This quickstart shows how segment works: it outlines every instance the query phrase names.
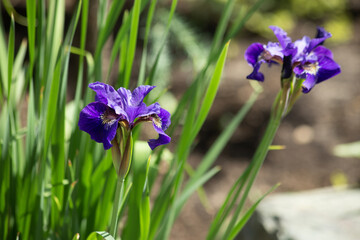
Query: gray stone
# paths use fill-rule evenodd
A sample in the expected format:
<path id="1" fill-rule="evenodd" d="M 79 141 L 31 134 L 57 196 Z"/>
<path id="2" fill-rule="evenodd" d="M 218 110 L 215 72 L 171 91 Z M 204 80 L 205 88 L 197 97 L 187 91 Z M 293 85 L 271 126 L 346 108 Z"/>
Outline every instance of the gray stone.
<path id="1" fill-rule="evenodd" d="M 254 215 L 237 238 L 243 240 L 360 240 L 360 189 L 355 189 L 325 188 L 321 189 L 294 193 L 286 193 L 274 194 L 264 199 L 257 209 Z"/>

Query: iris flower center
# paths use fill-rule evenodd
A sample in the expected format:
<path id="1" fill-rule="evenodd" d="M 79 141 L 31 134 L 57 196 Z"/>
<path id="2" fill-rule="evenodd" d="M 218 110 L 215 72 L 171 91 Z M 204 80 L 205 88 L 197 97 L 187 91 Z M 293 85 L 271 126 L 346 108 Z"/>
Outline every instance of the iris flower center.
<path id="1" fill-rule="evenodd" d="M 107 125 L 111 125 L 116 122 L 119 116 L 117 115 L 113 109 L 109 108 L 100 116 L 100 117 L 102 121 L 102 124 Z"/>
<path id="2" fill-rule="evenodd" d="M 317 62 L 315 63 L 309 63 L 305 64 L 302 66 L 305 72 L 313 75 L 316 75 L 318 71 L 319 67 Z"/>

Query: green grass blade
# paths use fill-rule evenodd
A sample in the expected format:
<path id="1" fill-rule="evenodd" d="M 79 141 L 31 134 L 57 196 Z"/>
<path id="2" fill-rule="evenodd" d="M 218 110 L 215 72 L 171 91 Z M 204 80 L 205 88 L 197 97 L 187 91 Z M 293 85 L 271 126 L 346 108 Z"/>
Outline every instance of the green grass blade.
<path id="1" fill-rule="evenodd" d="M 193 89 L 196 91 L 187 116 L 182 134 L 179 143 L 177 155 L 177 160 L 179 165 L 177 171 L 177 175 L 175 178 L 174 186 L 175 192 L 179 191 L 179 187 L 181 186 L 182 175 L 185 161 L 186 161 L 186 157 L 189 153 L 191 145 L 202 125 L 209 111 L 214 99 L 220 82 L 221 76 L 225 61 L 228 47 L 228 43 L 224 48 L 218 60 L 213 76 L 206 93 L 204 98 L 198 115 L 196 119 L 195 124 L 193 124 L 198 111 L 199 101 L 198 101 L 200 94 L 200 88 Z M 170 233 L 171 228 L 174 221 L 178 213 L 179 209 L 171 208 L 169 216 L 164 227 L 160 233 L 160 238 L 166 238 Z"/>
<path id="2" fill-rule="evenodd" d="M 195 137 L 200 130 L 209 112 L 215 98 L 221 78 L 224 66 L 228 48 L 229 44 L 228 42 L 223 49 L 216 65 L 213 75 L 206 93 L 202 103 L 201 106 L 198 117 L 195 123 L 194 130 L 194 134 L 193 138 L 196 138 Z"/>
<path id="3" fill-rule="evenodd" d="M 206 238 L 208 240 L 215 239 L 219 239 L 217 238 L 216 237 L 218 232 L 225 220 L 233 208 L 236 202 L 238 196 L 242 190 L 246 180 L 250 172 L 251 168 L 251 163 L 242 174 L 233 185 L 221 207 L 213 220 L 209 229 L 208 234 Z"/>
<path id="4" fill-rule="evenodd" d="M 110 7 L 109 13 L 107 14 L 105 23 L 101 23 L 99 27 L 100 30 L 95 52 L 95 59 L 99 58 L 101 54 L 101 51 L 106 41 L 110 35 L 118 19 L 125 2 L 124 0 L 119 0 L 121 1 L 113 1 Z M 103 12 L 99 15 L 99 19 L 101 20 L 105 19 L 105 11 L 106 7 L 104 3 L 108 1 L 102 1 L 103 4 L 100 6 L 104 6 L 98 11 Z"/>
<path id="5" fill-rule="evenodd" d="M 176 8 L 178 0 L 172 0 L 172 2 L 170 10 L 168 19 L 167 24 L 166 31 L 165 29 L 164 35 L 160 49 L 159 49 L 149 75 L 147 79 L 146 80 L 146 84 L 153 85 L 154 77 L 157 67 L 163 48 L 165 45 L 166 40 L 171 24 Z"/>
<path id="6" fill-rule="evenodd" d="M 26 56 L 27 44 L 26 40 L 23 40 L 21 43 L 20 47 L 15 58 L 14 64 L 13 67 L 13 77 L 11 77 L 15 80 L 17 79 L 18 75 L 22 70 L 23 72 L 23 67 L 25 56 Z"/>
<path id="7" fill-rule="evenodd" d="M 93 232 L 85 239 L 90 240 L 104 240 L 102 239 L 109 240 L 115 240 L 115 239 L 110 233 L 103 231 L 95 231 L 97 232 Z"/>
<path id="8" fill-rule="evenodd" d="M 8 76 L 7 81 L 8 79 L 7 90 L 8 91 L 7 94 L 8 99 L 10 102 L 10 97 L 12 78 L 13 66 L 14 60 L 15 34 L 15 28 L 14 17 L 15 16 L 11 15 L 11 20 L 9 33 L 8 48 Z"/>
<path id="9" fill-rule="evenodd" d="M 139 215 L 140 213 L 140 239 L 143 240 L 147 240 L 148 238 L 149 233 L 150 229 L 150 196 L 149 189 L 146 185 L 145 191 L 143 193 L 141 201 L 140 210 Z"/>
<path id="10" fill-rule="evenodd" d="M 51 206 L 49 203 L 55 198 L 45 198 L 45 186 L 49 180 L 47 176 L 47 167 L 46 163 L 48 159 L 48 153 L 51 141 L 52 127 L 53 127 L 56 114 L 56 108 L 58 99 L 61 75 L 61 61 L 57 61 L 61 47 L 63 36 L 63 32 L 65 9 L 65 1 L 51 1 L 48 7 L 49 11 L 46 28 L 46 42 L 44 56 L 43 81 L 41 85 L 45 85 L 44 100 L 42 106 L 41 117 L 40 121 L 43 121 L 44 127 L 40 127 L 40 136 L 43 137 L 41 159 L 39 163 L 39 174 L 37 175 L 38 181 L 39 200 L 37 204 L 39 205 L 39 212 L 37 218 L 36 238 L 41 238 L 42 226 L 47 225 L 48 221 L 47 215 L 49 214 Z"/>
<path id="11" fill-rule="evenodd" d="M 1 104 L 6 104 L 2 101 L 4 101 L 4 97 L 2 97 L 7 95 L 8 73 L 8 65 L 7 67 L 8 62 L 8 58 L 7 47 L 8 47 L 6 43 L 5 36 L 3 30 L 2 24 L 0 22 L 0 63 L 1 61 L 0 68 L 0 75 L 1 73 L 0 80 L 0 97 Z"/>
<path id="12" fill-rule="evenodd" d="M 97 227 L 97 229 L 105 229 L 107 225 L 107 221 L 110 217 L 112 207 L 112 203 L 114 196 L 114 190 L 116 186 L 117 177 L 114 170 L 112 162 L 111 154 L 108 152 L 95 169 L 91 174 L 91 185 L 90 183 L 91 190 L 91 194 L 89 202 L 89 206 L 96 208 L 96 211 L 92 213 L 91 211 L 89 214 L 89 218 L 93 218 L 94 226 L 92 227 Z"/>
<path id="13" fill-rule="evenodd" d="M 230 233 L 229 237 L 226 239 L 229 240 L 234 239 L 241 230 L 243 227 L 245 225 L 252 215 L 256 208 L 259 204 L 267 195 L 275 190 L 280 184 L 277 184 L 274 186 L 267 192 L 254 203 L 241 218 L 236 224 Z"/>
<path id="14" fill-rule="evenodd" d="M 128 217 L 126 225 L 123 236 L 124 239 L 148 239 L 149 228 L 150 224 L 150 209 L 147 183 L 148 181 L 148 176 L 150 160 L 150 155 L 151 151 L 148 147 L 146 142 L 139 141 L 135 143 L 135 147 L 132 164 L 132 175 L 135 176 L 133 179 L 132 189 L 130 193 L 128 205 L 129 210 Z"/>
<path id="15" fill-rule="evenodd" d="M 217 173 L 220 171 L 220 167 L 215 167 L 208 172 L 202 175 L 200 178 L 196 179 L 196 181 L 193 181 L 192 185 L 187 188 L 183 191 L 178 199 L 176 199 L 175 204 L 176 214 L 174 215 L 178 216 L 182 208 L 188 199 L 191 195 L 192 194 L 205 183 Z"/>
<path id="16" fill-rule="evenodd" d="M 122 46 L 125 42 L 125 46 L 127 44 L 127 40 L 128 32 L 130 28 L 131 18 L 128 17 L 128 12 L 126 11 L 125 10 L 122 21 L 123 23 L 120 28 L 120 29 L 117 34 L 113 45 L 110 57 L 110 62 L 107 75 L 105 82 L 109 82 L 110 73 L 113 67 L 116 58 L 119 51 L 119 49 L 125 49 L 127 48 Z M 123 78 L 120 76 L 122 76 L 124 71 L 126 60 L 125 62 L 126 56 L 126 52 L 125 50 L 121 50 L 120 52 L 119 67 L 119 78 Z"/>
<path id="17" fill-rule="evenodd" d="M 129 40 L 128 45 L 126 63 L 125 74 L 123 82 L 123 87 L 128 88 L 130 80 L 133 63 L 135 54 L 137 39 L 139 22 L 141 6 L 141 0 L 135 0 L 131 17 L 131 23 Z"/>
<path id="18" fill-rule="evenodd" d="M 147 52 L 148 40 L 150 32 L 152 22 L 155 9 L 157 2 L 157 0 L 151 0 L 151 3 L 148 12 L 146 24 L 144 40 L 142 55 L 141 60 L 140 69 L 139 74 L 138 81 L 137 85 L 143 85 L 145 80 L 145 72 L 146 68 Z"/>
<path id="19" fill-rule="evenodd" d="M 220 136 L 216 140 L 204 157 L 200 164 L 197 168 L 192 179 L 196 179 L 206 172 L 217 158 L 228 142 L 238 126 L 252 107 L 262 90 L 256 90 L 250 97 L 247 101 L 234 117 L 228 125 L 225 130 L 223 130 Z M 188 185 L 192 184 L 190 179 Z"/>
<path id="20" fill-rule="evenodd" d="M 149 239 L 154 239 L 157 233 L 161 227 L 161 224 L 164 219 L 164 216 L 169 207 L 173 200 L 174 193 L 172 193 L 172 187 L 174 184 L 174 178 L 171 179 L 163 182 L 160 193 L 158 194 L 152 210 L 151 213 L 151 222 L 149 235 Z"/>
<path id="21" fill-rule="evenodd" d="M 225 233 L 224 238 L 225 239 L 228 237 L 234 226 L 237 220 L 236 216 L 239 215 L 244 205 L 251 188 L 253 184 L 269 150 L 269 146 L 270 146 L 280 125 L 283 111 L 285 106 L 284 102 L 279 100 L 278 97 L 273 104 L 277 103 L 279 105 L 276 111 L 272 112 L 271 116 L 264 135 L 253 157 L 252 161 L 250 165 L 250 172 L 246 179 L 247 183 L 244 191 L 241 197 L 240 201 L 228 226 Z M 282 95 L 282 91 L 280 91 L 278 96 Z"/>
<path id="22" fill-rule="evenodd" d="M 7 239 L 9 237 L 8 234 L 11 218 L 11 206 L 8 205 L 11 203 L 10 198 L 11 172 L 11 165 L 10 150 L 11 152 L 10 145 L 10 116 L 8 116 L 5 124 L 6 130 L 2 139 L 1 150 L 2 149 L 0 162 L 2 167 L 0 170 L 1 175 L 0 176 L 0 181 L 1 179 L 0 185 L 1 189 L 0 190 L 0 196 L 2 200 L 0 203 L 0 216 L 3 222 L 0 227 L 1 233 L 0 233 L 3 239 Z"/>
<path id="23" fill-rule="evenodd" d="M 240 17 L 237 19 L 236 19 L 234 23 L 231 27 L 228 33 L 225 38 L 225 41 L 227 41 L 231 39 L 242 29 L 244 25 L 250 18 L 259 8 L 263 3 L 266 0 L 258 0 L 247 12 L 246 10 L 246 14 L 244 17 Z"/>
<path id="24" fill-rule="evenodd" d="M 26 6 L 27 20 L 28 28 L 27 26 L 28 31 L 28 35 L 29 53 L 29 62 L 30 60 L 29 69 L 29 76 L 32 76 L 33 67 L 35 56 L 35 47 L 36 21 L 36 1 L 34 0 L 26 0 Z"/>
<path id="25" fill-rule="evenodd" d="M 236 1 L 234 0 L 228 0 L 221 16 L 221 18 L 218 24 L 212 44 L 210 52 L 210 58 L 216 53 L 221 46 L 222 40 L 223 37 L 227 27 Z"/>
<path id="26" fill-rule="evenodd" d="M 80 112 L 80 100 L 82 92 L 83 85 L 84 65 L 84 56 L 86 55 L 85 48 L 86 41 L 87 27 L 88 18 L 89 6 L 89 0 L 83 0 L 81 12 L 81 16 L 80 37 L 80 43 L 79 66 L 77 78 L 75 95 L 74 100 L 74 104 L 75 112 Z M 75 124 L 78 120 L 78 116 L 75 116 L 74 123 L 73 125 L 72 123 L 72 129 L 70 130 L 72 134 L 74 133 L 77 127 L 77 124 Z M 89 69 L 92 66 L 88 66 Z"/>

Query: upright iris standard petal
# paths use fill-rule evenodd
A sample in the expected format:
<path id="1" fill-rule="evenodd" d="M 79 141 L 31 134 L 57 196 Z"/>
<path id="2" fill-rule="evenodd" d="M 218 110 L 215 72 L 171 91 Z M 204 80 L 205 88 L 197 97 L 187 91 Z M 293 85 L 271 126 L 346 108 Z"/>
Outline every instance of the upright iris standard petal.
<path id="1" fill-rule="evenodd" d="M 127 120 L 131 126 L 134 122 L 136 118 L 142 117 L 153 114 L 158 114 L 160 110 L 160 105 L 156 103 L 151 105 L 147 107 L 145 103 L 143 103 L 143 100 L 146 96 L 155 86 L 139 86 L 132 92 L 124 88 L 119 88 L 118 91 L 119 95 L 124 99 L 124 110 L 126 111 L 127 115 Z"/>
<path id="2" fill-rule="evenodd" d="M 89 88 L 90 88 L 96 92 L 95 101 L 97 101 L 101 102 L 105 104 L 111 108 L 114 109 L 117 114 L 122 115 L 126 118 L 126 113 L 124 110 L 124 104 L 123 99 L 117 92 L 113 87 L 107 84 L 99 82 L 89 83 Z"/>
<path id="3" fill-rule="evenodd" d="M 292 43 L 291 38 L 287 36 L 287 34 L 284 30 L 279 27 L 275 26 L 269 26 L 270 29 L 273 30 L 274 33 L 277 38 L 278 39 L 281 46 L 284 49 L 288 47 L 288 45 Z"/>
<path id="4" fill-rule="evenodd" d="M 170 113 L 164 109 L 162 108 L 161 107 L 159 115 L 153 116 L 152 117 L 153 126 L 156 131 L 159 135 L 158 139 L 151 139 L 147 142 L 152 150 L 156 148 L 157 146 L 167 144 L 171 141 L 171 139 L 164 131 L 168 128 L 171 123 L 170 117 Z"/>
<path id="5" fill-rule="evenodd" d="M 331 37 L 332 36 L 331 33 L 327 32 L 324 28 L 320 27 L 317 28 L 317 33 L 315 38 L 311 40 L 310 40 L 308 48 L 308 52 L 312 51 L 312 50 L 318 46 L 323 44 L 325 40 Z"/>
<path id="6" fill-rule="evenodd" d="M 130 103 L 131 106 L 138 106 L 142 103 L 143 103 L 144 98 L 146 97 L 151 90 L 155 88 L 155 86 L 147 86 L 142 85 L 134 89 L 131 96 Z"/>
<path id="7" fill-rule="evenodd" d="M 293 63 L 300 62 L 304 61 L 305 58 L 309 58 L 307 56 L 317 48 L 322 46 L 319 45 L 323 44 L 326 39 L 331 37 L 330 33 L 325 31 L 323 28 L 319 27 L 318 32 L 315 38 L 313 39 L 307 36 L 305 36 L 300 40 L 298 40 L 294 42 L 294 46 L 296 50 L 296 54 L 294 54 L 293 59 Z"/>
<path id="8" fill-rule="evenodd" d="M 102 102 L 94 102 L 87 105 L 80 113 L 78 125 L 81 130 L 86 132 L 91 135 L 91 139 L 95 140 L 96 142 L 103 143 L 105 151 L 106 150 L 112 147 L 111 141 L 114 139 L 118 125 L 118 115 L 110 108 Z"/>
<path id="9" fill-rule="evenodd" d="M 331 50 L 330 50 L 323 46 L 319 46 L 313 50 L 308 56 L 308 58 L 311 58 L 311 55 L 315 55 L 318 59 L 321 56 L 325 56 L 332 59 L 333 58 L 333 54 L 332 54 Z"/>

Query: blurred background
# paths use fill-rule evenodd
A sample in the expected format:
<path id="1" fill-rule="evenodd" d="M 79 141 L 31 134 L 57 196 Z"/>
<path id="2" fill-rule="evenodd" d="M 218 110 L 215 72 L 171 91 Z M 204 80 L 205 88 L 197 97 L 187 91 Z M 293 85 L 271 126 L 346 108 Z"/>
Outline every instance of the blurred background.
<path id="1" fill-rule="evenodd" d="M 265 0 L 258 11 L 248 21 L 241 32 L 231 42 L 222 82 L 213 109 L 198 137 L 194 153 L 190 159 L 190 163 L 194 168 L 222 130 L 248 98 L 252 91 L 246 76 L 253 70 L 243 58 L 246 48 L 253 42 L 265 43 L 277 40 L 268 26 L 275 25 L 283 28 L 294 41 L 305 35 L 315 37 L 317 26 L 322 26 L 334 36 L 324 43 L 334 53 L 334 59 L 342 66 L 342 73 L 335 77 L 318 85 L 309 93 L 300 98 L 291 112 L 284 120 L 274 141 L 275 145 L 284 145 L 285 149 L 270 151 L 256 182 L 252 194 L 255 199 L 277 183 L 282 183 L 276 192 L 297 191 L 312 189 L 335 185 L 344 185 L 357 186 L 360 181 L 360 146 L 355 147 L 354 155 L 347 150 L 334 153 L 336 145 L 360 141 L 360 1 L 356 0 Z M 280 66 L 268 67 L 264 64 L 261 69 L 265 76 L 264 91 L 234 135 L 217 162 L 223 170 L 205 185 L 206 198 L 201 199 L 195 194 L 189 202 L 172 230 L 171 239 L 204 239 L 213 216 L 223 201 L 230 187 L 248 164 L 261 138 L 269 117 L 271 105 L 280 87 Z M 198 70 L 204 63 L 222 10 L 226 4 L 226 0 L 181 0 L 178 4 L 175 18 L 172 23 L 171 32 L 160 60 L 159 78 L 164 85 L 170 86 L 166 101 L 169 108 L 176 102 L 188 86 Z M 26 13 L 25 0 L 3 0 L 1 10 L 1 20 L 7 30 L 10 20 L 8 13 L 12 7 L 17 11 L 16 37 L 17 45 L 27 36 L 26 27 L 22 26 Z M 161 8 L 156 14 L 150 42 L 150 55 L 158 50 L 171 1 L 159 1 Z M 245 14 L 255 1 L 245 0 L 237 2 L 234 6 L 234 19 Z M 93 52 L 96 33 L 89 28 L 87 43 L 87 49 Z M 69 63 L 74 75 L 69 77 L 69 84 L 75 84 L 77 65 L 76 56 L 72 56 L 74 64 Z M 66 7 L 69 21 L 72 14 L 75 0 L 68 0 Z M 140 60 L 142 34 L 139 34 L 138 64 Z M 97 1 L 92 2 L 90 12 L 96 13 Z M 134 66 L 133 78 L 137 77 L 138 66 Z M 68 96 L 69 100 L 74 95 L 70 86 Z M 89 17 L 89 26 L 97 19 Z M 117 78 L 113 73 L 112 78 L 115 82 Z M 173 145 L 177 144 L 175 135 Z M 111 39 L 107 44 L 111 45 Z M 107 57 L 105 52 L 104 61 Z"/>

